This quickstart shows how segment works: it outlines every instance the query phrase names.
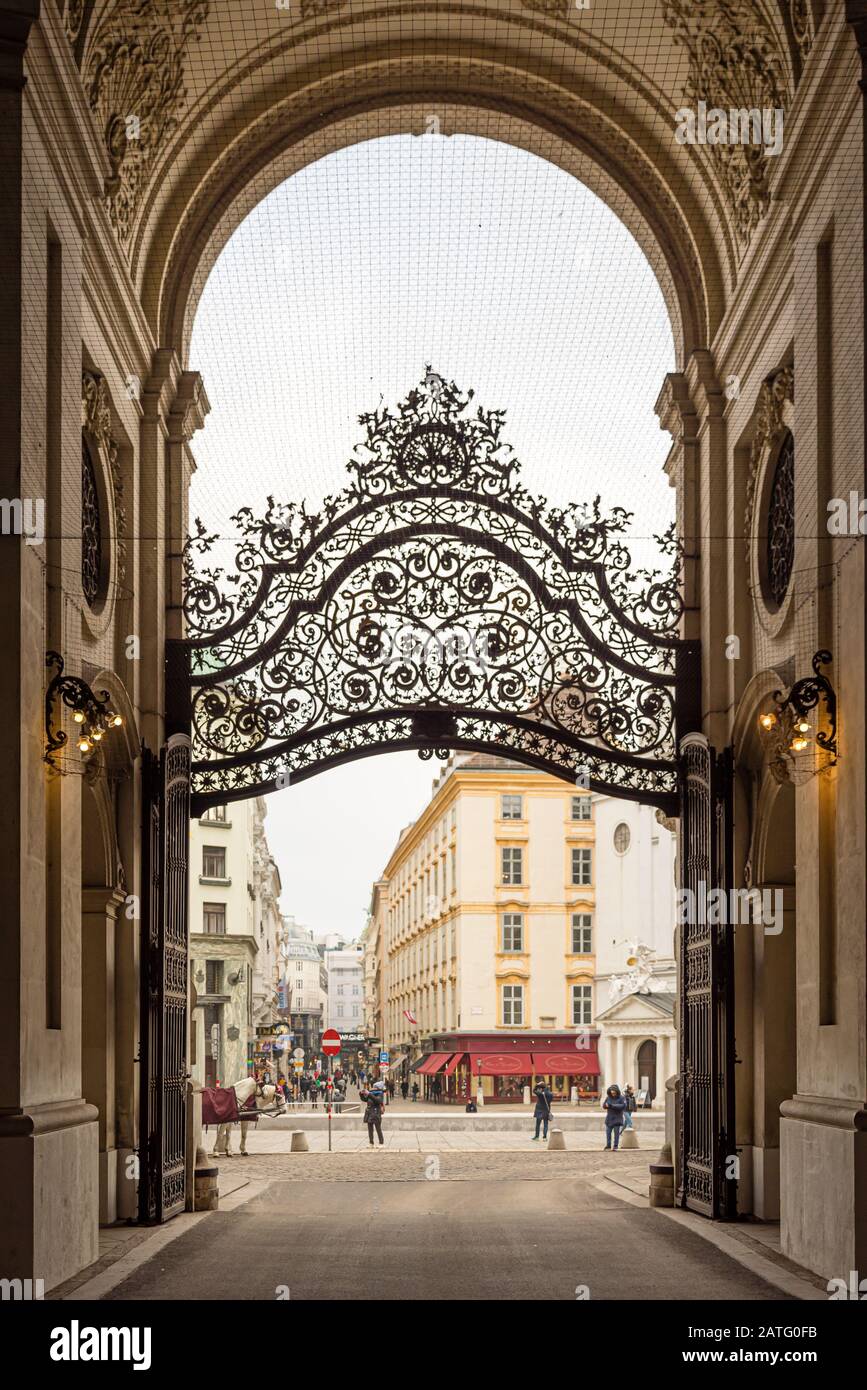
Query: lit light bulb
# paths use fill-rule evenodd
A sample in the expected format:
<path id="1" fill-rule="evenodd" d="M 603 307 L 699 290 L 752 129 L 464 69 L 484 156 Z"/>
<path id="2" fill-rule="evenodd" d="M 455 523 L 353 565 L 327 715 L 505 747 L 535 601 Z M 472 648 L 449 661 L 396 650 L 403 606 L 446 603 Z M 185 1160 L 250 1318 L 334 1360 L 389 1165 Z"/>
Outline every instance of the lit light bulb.
<path id="1" fill-rule="evenodd" d="M 801 720 L 796 726 L 797 731 L 802 734 L 807 734 L 810 730 L 810 724 L 805 720 Z"/>
<path id="2" fill-rule="evenodd" d="M 771 729 L 777 724 L 777 716 L 771 712 L 766 712 L 760 716 L 759 723 L 766 731 Z"/>
<path id="3" fill-rule="evenodd" d="M 82 753 L 88 753 L 91 749 L 91 744 L 88 738 L 83 737 L 79 740 L 78 747 Z"/>
<path id="4" fill-rule="evenodd" d="M 102 737 L 102 733 L 97 730 L 91 734 L 92 739 L 96 742 L 100 741 Z"/>
<path id="5" fill-rule="evenodd" d="M 115 714 L 111 722 L 113 727 L 118 727 L 122 726 L 123 722 L 123 718 L 119 714 Z"/>
<path id="6" fill-rule="evenodd" d="M 792 739 L 790 746 L 791 751 L 798 752 L 802 751 L 807 747 L 809 740 L 800 735 Z"/>
<path id="7" fill-rule="evenodd" d="M 75 722 L 80 723 L 84 723 L 84 714 L 82 711 L 76 710 L 73 716 Z"/>

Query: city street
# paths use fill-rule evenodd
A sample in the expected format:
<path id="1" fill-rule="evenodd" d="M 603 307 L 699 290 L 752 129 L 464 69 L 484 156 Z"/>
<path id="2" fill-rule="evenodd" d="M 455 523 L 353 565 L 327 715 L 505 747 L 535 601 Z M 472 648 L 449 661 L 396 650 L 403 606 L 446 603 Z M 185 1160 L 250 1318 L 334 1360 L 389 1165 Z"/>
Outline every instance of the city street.
<path id="1" fill-rule="evenodd" d="M 221 1210 L 200 1216 L 178 1218 L 174 1232 L 161 1232 L 112 1266 L 59 1295 L 73 1299 L 142 1300 L 176 1299 L 363 1299 L 574 1300 L 578 1299 L 755 1300 L 826 1297 L 818 1285 L 751 1236 L 729 1230 L 719 1245 L 708 1238 L 709 1222 L 648 1209 L 646 1153 L 552 1153 L 534 1145 L 530 1153 L 479 1153 L 468 1147 L 436 1154 L 422 1135 L 415 1152 L 259 1153 L 221 1163 Z"/>

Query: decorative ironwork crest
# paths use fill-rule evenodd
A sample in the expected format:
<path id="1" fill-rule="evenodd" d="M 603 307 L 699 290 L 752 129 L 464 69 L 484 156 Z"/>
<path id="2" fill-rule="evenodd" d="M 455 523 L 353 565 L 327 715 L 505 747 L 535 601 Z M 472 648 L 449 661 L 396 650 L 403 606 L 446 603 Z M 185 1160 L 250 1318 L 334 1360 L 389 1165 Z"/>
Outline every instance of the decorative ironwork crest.
<path id="1" fill-rule="evenodd" d="M 398 748 L 416 748 L 422 757 L 462 748 L 504 754 L 596 790 L 651 802 L 674 814 L 677 802 L 675 693 L 694 645 L 679 641 L 679 560 L 673 529 L 656 541 L 673 562 L 666 573 L 635 568 L 622 538 L 632 515 L 620 507 L 603 516 L 599 502 L 556 508 L 523 488 L 518 460 L 504 437 L 505 412 L 487 409 L 428 369 L 424 382 L 395 410 L 384 407 L 359 419 L 366 435 L 346 467 L 352 482 L 316 509 L 269 500 L 264 518 L 244 507 L 233 519 L 241 532 L 232 570 L 207 565 L 216 540 L 199 522 L 185 549 L 185 640 L 170 644 L 169 717 L 175 727 L 192 725 L 194 813 L 210 804 L 257 795 L 350 759 Z"/>

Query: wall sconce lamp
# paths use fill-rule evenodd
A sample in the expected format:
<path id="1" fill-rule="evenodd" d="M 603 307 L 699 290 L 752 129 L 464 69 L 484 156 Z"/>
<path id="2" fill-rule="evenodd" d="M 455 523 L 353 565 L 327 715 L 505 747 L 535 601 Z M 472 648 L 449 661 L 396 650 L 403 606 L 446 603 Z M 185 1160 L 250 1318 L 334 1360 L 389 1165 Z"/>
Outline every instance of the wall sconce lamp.
<path id="1" fill-rule="evenodd" d="M 827 650 L 818 650 L 812 658 L 813 675 L 796 681 L 785 696 L 782 691 L 775 691 L 772 697 L 775 707 L 760 714 L 758 718 L 759 726 L 770 741 L 772 750 L 771 767 L 780 780 L 803 782 L 837 763 L 837 745 L 836 694 L 830 681 L 819 669 L 832 663 L 832 654 Z M 812 745 L 814 736 L 810 715 L 822 703 L 826 727 L 815 732 L 815 748 L 828 756 L 817 765 Z M 799 756 L 809 750 L 811 755 L 809 768 Z"/>
<path id="2" fill-rule="evenodd" d="M 97 696 L 82 678 L 64 675 L 64 661 L 58 652 L 46 652 L 46 667 L 55 673 L 47 688 L 45 698 L 45 723 L 46 745 L 44 761 L 60 772 L 57 756 L 68 742 L 68 736 L 59 723 L 55 723 L 55 710 L 58 703 L 72 711 L 72 717 L 77 726 L 76 747 L 83 760 L 98 746 L 106 732 L 123 724 L 123 718 L 111 706 L 109 692 L 103 691 Z"/>

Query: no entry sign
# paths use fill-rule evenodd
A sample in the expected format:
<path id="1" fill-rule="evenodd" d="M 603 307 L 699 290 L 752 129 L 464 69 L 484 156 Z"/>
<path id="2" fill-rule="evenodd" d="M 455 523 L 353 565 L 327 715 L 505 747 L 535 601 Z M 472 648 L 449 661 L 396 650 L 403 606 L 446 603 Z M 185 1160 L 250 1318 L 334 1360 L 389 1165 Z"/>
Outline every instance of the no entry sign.
<path id="1" fill-rule="evenodd" d="M 326 1056 L 333 1056 L 339 1054 L 341 1043 L 340 1033 L 334 1029 L 327 1029 L 322 1036 L 322 1050 Z"/>

